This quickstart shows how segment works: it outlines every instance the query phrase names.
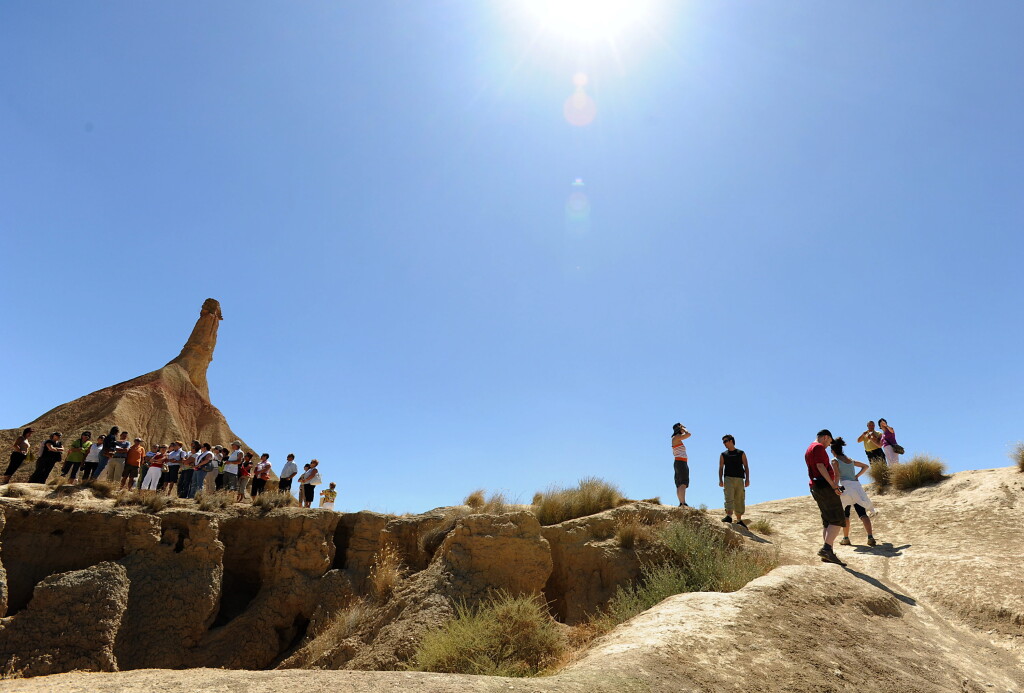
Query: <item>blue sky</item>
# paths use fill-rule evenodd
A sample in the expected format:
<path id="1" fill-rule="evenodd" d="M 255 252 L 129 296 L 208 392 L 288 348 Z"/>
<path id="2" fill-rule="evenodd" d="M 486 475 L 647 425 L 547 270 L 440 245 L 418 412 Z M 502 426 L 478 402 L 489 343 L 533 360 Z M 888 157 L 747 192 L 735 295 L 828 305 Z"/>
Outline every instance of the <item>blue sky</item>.
<path id="1" fill-rule="evenodd" d="M 751 502 L 805 493 L 802 452 L 821 426 L 854 440 L 868 418 L 888 417 L 908 452 L 930 452 L 956 470 L 1005 466 L 1007 449 L 1022 433 L 1021 282 L 1024 161 L 1024 93 L 1019 87 L 1024 7 L 1018 3 L 650 2 L 651 14 L 606 42 L 568 40 L 517 2 L 8 2 L 0 5 L 0 222 L 6 279 L 0 302 L 9 327 L 0 347 L 0 426 L 17 427 L 59 403 L 157 368 L 178 353 L 206 296 L 220 299 L 225 316 L 210 377 L 211 396 L 237 431 L 279 466 L 287 452 L 320 459 L 344 509 L 415 511 L 457 502 L 478 486 L 527 502 L 536 490 L 594 475 L 616 482 L 628 496 L 674 498 L 669 432 L 675 420 L 691 427 L 691 503 L 722 504 L 715 477 L 721 436 L 731 432 L 752 463 Z M 572 126 L 562 112 L 580 72 L 597 114 L 588 125 Z M 107 314 L 116 314 L 123 333 L 100 326 Z"/>

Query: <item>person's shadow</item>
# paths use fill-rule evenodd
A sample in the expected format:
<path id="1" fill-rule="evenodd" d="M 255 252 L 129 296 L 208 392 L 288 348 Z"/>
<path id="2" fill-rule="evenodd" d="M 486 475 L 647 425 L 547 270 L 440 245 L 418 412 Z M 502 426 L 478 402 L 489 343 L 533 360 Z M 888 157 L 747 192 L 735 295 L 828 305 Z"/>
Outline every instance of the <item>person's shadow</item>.
<path id="1" fill-rule="evenodd" d="M 900 601 L 911 606 L 917 606 L 916 600 L 909 596 L 895 591 L 877 579 L 868 575 L 847 567 L 846 571 L 850 574 L 890 594 Z"/>
<path id="2" fill-rule="evenodd" d="M 889 542 L 883 542 L 873 547 L 864 545 L 858 545 L 853 548 L 854 552 L 860 554 L 867 554 L 884 556 L 888 557 L 901 556 L 903 550 L 912 547 L 911 543 L 900 546 L 895 546 Z"/>
<path id="3" fill-rule="evenodd" d="M 731 527 L 734 531 L 752 540 L 757 543 L 771 544 L 774 543 L 755 534 L 748 528 L 732 524 Z"/>

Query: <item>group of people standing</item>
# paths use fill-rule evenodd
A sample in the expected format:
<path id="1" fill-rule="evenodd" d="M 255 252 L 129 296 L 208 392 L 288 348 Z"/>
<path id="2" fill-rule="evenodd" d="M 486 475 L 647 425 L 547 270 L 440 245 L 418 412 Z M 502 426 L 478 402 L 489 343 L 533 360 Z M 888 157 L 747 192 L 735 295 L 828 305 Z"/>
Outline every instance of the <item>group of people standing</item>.
<path id="1" fill-rule="evenodd" d="M 805 453 L 811 493 L 819 508 L 823 524 L 823 548 L 817 553 L 823 561 L 845 565 L 835 554 L 833 545 L 841 530 L 844 535 L 840 545 L 851 545 L 850 534 L 851 509 L 856 512 L 866 530 L 868 546 L 877 546 L 871 519 L 876 511 L 859 480 L 860 476 L 870 469 L 869 464 L 851 459 L 844 451 L 846 444 L 842 437 L 834 438 L 829 430 L 823 429 Z M 750 484 L 750 470 L 746 452 L 737 448 L 733 435 L 726 435 L 721 438 L 725 449 L 720 455 L 718 470 L 719 485 L 724 491 L 725 515 L 721 521 L 747 527 L 742 517 L 745 512 L 745 490 Z M 897 444 L 895 430 L 882 418 L 876 422 L 870 420 L 856 442 L 863 443 L 868 461 L 889 465 L 899 464 L 899 455 L 905 451 Z M 688 461 L 685 442 L 692 435 L 680 422 L 673 425 L 671 441 L 674 460 L 674 479 L 680 506 L 686 507 L 686 492 L 690 483 Z"/>
<path id="2" fill-rule="evenodd" d="M 235 493 L 236 502 L 244 502 L 247 489 L 252 500 L 264 492 L 272 474 L 270 455 L 264 452 L 257 461 L 253 452 L 244 452 L 240 441 L 233 441 L 229 447 L 193 441 L 187 451 L 182 441 L 152 445 L 147 449 L 141 437 L 129 441 L 129 434 L 115 426 L 94 442 L 90 431 L 85 431 L 65 449 L 60 432 L 54 432 L 42 444 L 29 483 L 45 483 L 56 465 L 63 459 L 60 476 L 72 484 L 98 478 L 118 485 L 121 490 L 140 490 L 156 492 L 185 499 L 194 499 L 199 492 L 229 491 Z M 294 454 L 289 454 L 278 476 L 277 491 L 290 494 L 295 477 L 299 484 L 298 495 L 301 507 L 312 507 L 316 486 L 323 484 L 315 458 L 299 473 Z M 27 427 L 14 443 L 8 467 L 0 483 L 7 484 L 28 457 L 32 429 Z M 335 482 L 321 492 L 320 507 L 332 509 L 337 495 Z"/>

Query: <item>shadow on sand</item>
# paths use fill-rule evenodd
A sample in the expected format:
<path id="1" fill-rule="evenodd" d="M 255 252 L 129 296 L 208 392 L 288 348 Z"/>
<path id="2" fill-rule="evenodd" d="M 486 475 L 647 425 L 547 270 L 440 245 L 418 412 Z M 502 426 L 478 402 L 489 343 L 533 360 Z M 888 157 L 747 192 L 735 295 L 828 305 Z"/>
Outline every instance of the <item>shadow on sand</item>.
<path id="1" fill-rule="evenodd" d="M 917 606 L 916 600 L 908 596 L 895 591 L 877 579 L 868 575 L 846 567 L 846 571 L 850 574 L 890 594 L 900 601 L 911 606 Z"/>
<path id="2" fill-rule="evenodd" d="M 757 543 L 771 544 L 774 543 L 755 534 L 748 529 L 731 524 L 732 530 L 752 540 Z"/>
<path id="3" fill-rule="evenodd" d="M 855 553 L 862 554 L 877 555 L 886 557 L 901 556 L 903 550 L 911 547 L 913 545 L 907 544 L 898 547 L 888 542 L 878 544 L 874 547 L 857 545 L 853 549 Z"/>

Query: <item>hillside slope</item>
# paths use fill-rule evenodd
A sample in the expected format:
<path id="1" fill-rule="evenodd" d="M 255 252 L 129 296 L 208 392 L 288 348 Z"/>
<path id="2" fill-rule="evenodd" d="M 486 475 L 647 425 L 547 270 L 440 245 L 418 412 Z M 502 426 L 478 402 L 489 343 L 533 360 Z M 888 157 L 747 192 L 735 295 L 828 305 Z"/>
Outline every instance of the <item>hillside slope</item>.
<path id="1" fill-rule="evenodd" d="M 1012 547 L 1021 523 L 1015 514 L 1024 499 L 1024 475 L 1010 468 L 957 473 L 942 483 L 905 494 L 878 497 L 877 547 L 838 547 L 849 568 L 820 563 L 814 555 L 820 541 L 819 521 L 809 495 L 749 507 L 748 517 L 769 516 L 778 532 L 766 538 L 744 532 L 749 542 L 774 541 L 791 562 L 732 594 L 698 593 L 673 596 L 600 638 L 586 654 L 556 675 L 532 680 L 393 672 L 317 671 L 138 670 L 122 673 L 68 674 L 2 682 L 0 690 L 29 692 L 114 691 L 294 691 L 576 691 L 594 693 L 605 691 L 881 691 L 899 693 L 942 691 L 979 693 L 991 691 L 1024 692 L 1024 583 L 1017 577 L 1021 553 Z M 863 530 L 855 526 L 852 537 L 863 545 Z"/>

